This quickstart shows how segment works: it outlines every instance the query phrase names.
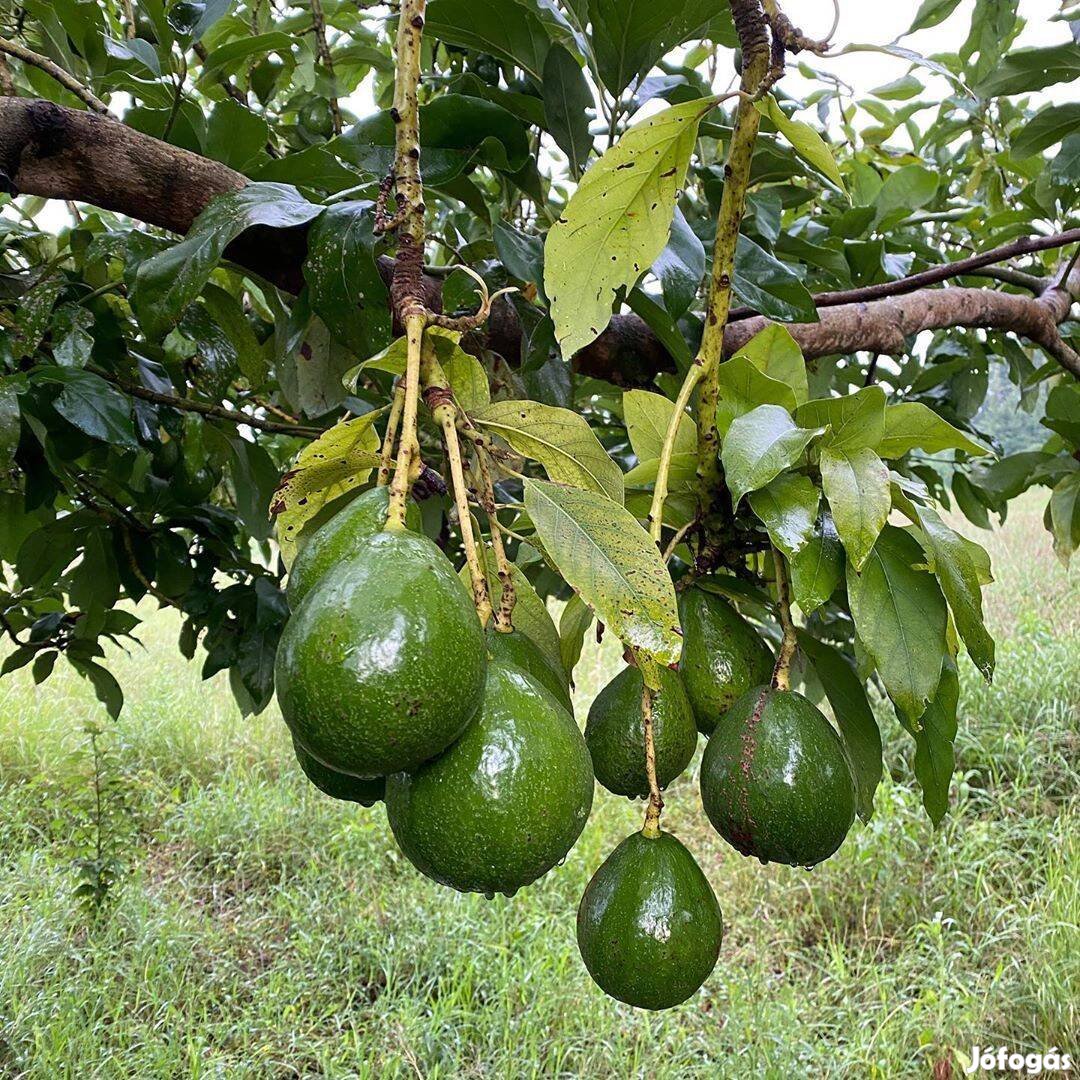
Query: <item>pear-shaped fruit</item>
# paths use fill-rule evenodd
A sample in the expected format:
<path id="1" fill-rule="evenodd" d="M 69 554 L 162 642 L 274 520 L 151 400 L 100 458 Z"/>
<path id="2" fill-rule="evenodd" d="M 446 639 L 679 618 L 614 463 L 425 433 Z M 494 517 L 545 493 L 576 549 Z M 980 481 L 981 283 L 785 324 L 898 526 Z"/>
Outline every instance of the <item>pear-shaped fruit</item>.
<path id="1" fill-rule="evenodd" d="M 767 644 L 727 601 L 714 594 L 698 588 L 690 588 L 680 595 L 679 608 L 683 639 L 680 673 L 700 731 L 707 735 L 711 734 L 718 720 L 743 693 L 769 679 L 774 660 Z"/>
<path id="2" fill-rule="evenodd" d="M 277 696 L 286 722 L 305 750 L 327 767 L 358 776 L 379 776 L 418 765 L 442 751 L 461 733 L 480 707 L 487 663 L 484 636 L 470 596 L 444 554 L 427 538 L 403 531 L 380 532 L 360 542 L 355 555 L 323 578 L 307 595 L 287 623 L 278 648 L 275 673 Z"/>
<path id="3" fill-rule="evenodd" d="M 704 751 L 699 779 L 704 809 L 717 831 L 742 854 L 773 862 L 810 867 L 829 857 L 840 847 L 855 817 L 856 789 L 846 752 L 836 731 L 819 710 L 801 694 L 764 687 L 754 689 L 739 699 L 717 726 Z"/>
<path id="4" fill-rule="evenodd" d="M 293 736 L 294 752 L 302 770 L 314 786 L 324 793 L 336 799 L 354 802 L 370 807 L 384 798 L 385 782 L 384 777 L 362 778 L 338 772 L 321 764 L 304 749 Z"/>
<path id="5" fill-rule="evenodd" d="M 448 751 L 413 772 L 388 776 L 386 796 L 388 819 L 400 848 L 421 872 L 441 883 L 463 891 L 510 894 L 540 877 L 568 854 L 586 822 L 593 798 L 593 774 L 588 752 L 580 732 L 569 713 L 527 673 L 502 661 L 490 662 L 481 713 Z"/>
<path id="6" fill-rule="evenodd" d="M 593 980 L 610 996 L 639 1008 L 657 1010 L 677 1006 L 696 992 L 712 972 L 719 954 L 723 931 L 721 910 L 710 885 L 689 850 L 674 836 L 665 832 L 651 837 L 642 832 L 627 837 L 598 869 L 584 892 L 577 915 L 577 936 L 580 953 Z"/>
<path id="7" fill-rule="evenodd" d="M 372 488 L 358 496 L 312 532 L 302 532 L 297 553 L 290 570 L 286 591 L 290 608 L 295 611 L 308 592 L 332 569 L 352 557 L 363 539 L 383 530 L 386 524 L 389 501 L 389 487 L 383 486 Z M 420 511 L 411 501 L 407 509 L 406 523 L 409 529 L 419 532 L 421 528 Z"/>
<path id="8" fill-rule="evenodd" d="M 489 653 L 492 659 L 501 660 L 521 668 L 552 693 L 567 710 L 573 714 L 573 708 L 565 671 L 561 667 L 557 670 L 533 641 L 518 630 L 503 632 L 491 626 L 487 634 Z"/>
<path id="9" fill-rule="evenodd" d="M 641 705 L 643 678 L 638 667 L 628 666 L 608 683 L 595 698 L 589 711 L 585 734 L 597 780 L 610 791 L 618 795 L 646 797 L 649 793 L 645 762 L 644 735 Z M 660 668 L 660 688 L 653 696 L 653 732 L 658 783 L 663 788 L 681 774 L 693 757 L 698 737 L 694 716 L 678 673 Z"/>

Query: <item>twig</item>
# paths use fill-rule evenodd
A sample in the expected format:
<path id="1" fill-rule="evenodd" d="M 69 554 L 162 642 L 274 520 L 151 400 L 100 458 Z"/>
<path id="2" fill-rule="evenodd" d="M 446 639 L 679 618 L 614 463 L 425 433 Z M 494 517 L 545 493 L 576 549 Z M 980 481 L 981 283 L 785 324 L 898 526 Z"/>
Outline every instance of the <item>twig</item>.
<path id="1" fill-rule="evenodd" d="M 642 675 L 642 687 L 641 708 L 646 769 L 649 791 L 649 799 L 642 833 L 650 837 L 657 837 L 660 832 L 659 823 L 664 804 L 658 783 L 654 733 L 654 692 L 649 683 L 659 681 L 654 662 L 642 654 L 634 652 L 633 657 Z"/>
<path id="2" fill-rule="evenodd" d="M 125 25 L 125 35 L 128 40 L 133 40 L 137 35 L 137 27 L 136 16 L 132 0 L 123 0 L 123 5 Z"/>
<path id="3" fill-rule="evenodd" d="M 510 563 L 504 546 L 500 523 L 497 518 L 497 511 L 491 471 L 486 451 L 476 446 L 475 455 L 481 480 L 481 504 L 489 520 L 491 545 L 495 556 L 497 573 L 501 586 L 500 603 L 494 614 L 494 624 L 497 631 L 508 632 L 513 631 L 513 613 L 516 603 L 516 593 Z"/>
<path id="4" fill-rule="evenodd" d="M 48 58 L 27 48 L 19 43 L 0 37 L 0 53 L 5 53 L 25 63 L 38 68 L 47 74 L 77 97 L 93 110 L 104 115 L 109 115 L 108 106 L 68 72 Z"/>
<path id="5" fill-rule="evenodd" d="M 405 399 L 404 379 L 399 378 L 395 386 L 391 408 L 383 441 L 380 452 L 380 463 L 378 474 L 377 486 L 382 487 L 388 485 L 390 481 L 394 442 L 399 428 Z"/>
<path id="6" fill-rule="evenodd" d="M 333 85 L 335 78 L 333 61 L 327 39 L 325 18 L 322 6 L 321 0 L 310 0 L 310 6 L 316 43 L 317 54 L 326 70 Z M 338 99 L 335 95 L 331 95 L 329 99 L 334 135 L 340 135 L 343 129 L 342 117 Z"/>

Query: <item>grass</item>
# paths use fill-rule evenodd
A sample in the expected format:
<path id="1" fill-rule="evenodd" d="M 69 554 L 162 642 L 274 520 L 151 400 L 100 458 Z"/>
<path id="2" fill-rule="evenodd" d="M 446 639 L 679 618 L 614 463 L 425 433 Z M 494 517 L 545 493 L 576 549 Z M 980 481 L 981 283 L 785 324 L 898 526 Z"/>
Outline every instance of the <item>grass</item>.
<path id="1" fill-rule="evenodd" d="M 894 721 L 886 721 L 888 772 L 869 826 L 856 826 L 839 855 L 812 872 L 752 864 L 725 847 L 700 814 L 692 771 L 671 788 L 666 822 L 693 848 L 717 891 L 728 926 L 720 963 L 702 993 L 668 1014 L 643 1014 L 608 1000 L 592 985 L 577 956 L 573 917 L 582 888 L 607 851 L 640 822 L 640 806 L 599 793 L 593 818 L 565 865 L 511 900 L 458 895 L 427 882 L 397 853 L 380 807 L 368 811 L 330 801 L 305 784 L 276 715 L 241 721 L 221 679 L 204 684 L 175 650 L 176 624 L 165 614 L 149 618 L 144 651 L 116 663 L 130 703 L 102 740 L 116 842 L 125 870 L 102 916 L 90 917 L 73 898 L 76 859 L 87 855 L 93 792 L 86 724 L 100 716 L 87 685 L 63 672 L 36 689 L 24 671 L 0 684 L 0 1077 L 356 1077 L 654 1076 L 659 1077 L 922 1076 L 978 1043 L 1021 1051 L 1080 1050 L 1080 809 L 1080 584 L 1053 561 L 1036 502 L 1022 502 L 1005 530 L 989 538 L 998 576 L 988 604 L 999 652 L 998 678 L 987 688 L 965 660 L 953 812 L 935 833 L 922 811 L 911 773 L 910 747 Z M 578 713 L 616 667 L 614 646 L 587 655 L 579 672 Z"/>

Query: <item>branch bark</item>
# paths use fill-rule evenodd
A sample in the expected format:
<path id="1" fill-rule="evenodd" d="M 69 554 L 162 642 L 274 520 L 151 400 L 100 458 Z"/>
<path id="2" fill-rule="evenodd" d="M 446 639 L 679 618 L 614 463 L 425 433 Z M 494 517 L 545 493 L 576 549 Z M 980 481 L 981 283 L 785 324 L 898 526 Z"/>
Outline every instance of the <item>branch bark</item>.
<path id="1" fill-rule="evenodd" d="M 109 118 L 36 99 L 0 97 L 0 190 L 92 204 L 183 235 L 212 197 L 244 187 L 248 179 L 224 165 L 162 142 Z M 816 298 L 822 307 L 820 323 L 788 326 L 808 359 L 859 351 L 895 354 L 905 350 L 904 337 L 925 330 L 974 327 L 1014 332 L 1043 347 L 1079 379 L 1080 357 L 1063 342 L 1057 328 L 1080 295 L 1080 280 L 1075 272 L 1066 284 L 1053 286 L 1039 298 L 974 288 L 923 288 L 909 294 L 827 307 L 827 297 Z M 657 373 L 674 370 L 674 361 L 649 327 L 637 315 L 619 314 L 600 337 L 573 359 L 578 372 L 625 386 L 648 386 Z M 226 251 L 227 257 L 289 292 L 298 292 L 302 284 L 301 268 L 306 254 L 306 230 L 252 229 L 240 236 Z M 472 335 L 472 347 L 484 346 L 514 361 L 520 353 L 521 328 L 511 304 L 496 300 L 484 335 Z M 723 355 L 730 356 L 768 321 L 739 311 L 740 321 L 727 327 Z M 1076 231 L 1023 241 L 1044 250 L 1080 240 L 1080 232 Z M 431 310 L 440 311 L 441 281 L 424 275 L 425 302 Z M 956 266 L 971 268 L 966 260 L 933 270 L 940 282 L 957 275 Z M 379 269 L 388 281 L 393 278 L 394 261 L 383 258 Z M 898 293 L 913 288 L 909 282 L 887 284 Z"/>

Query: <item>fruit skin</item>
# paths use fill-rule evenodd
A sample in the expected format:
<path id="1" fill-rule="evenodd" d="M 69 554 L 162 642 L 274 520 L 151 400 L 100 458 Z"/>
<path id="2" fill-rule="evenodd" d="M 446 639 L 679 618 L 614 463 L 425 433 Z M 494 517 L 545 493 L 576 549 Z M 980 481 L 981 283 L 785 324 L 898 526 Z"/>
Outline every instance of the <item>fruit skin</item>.
<path id="1" fill-rule="evenodd" d="M 367 778 L 354 777 L 329 768 L 323 765 L 308 753 L 293 736 L 293 747 L 299 765 L 310 782 L 323 793 L 336 799 L 354 802 L 369 807 L 383 799 L 385 790 L 385 777 Z"/>
<path id="2" fill-rule="evenodd" d="M 300 548 L 290 569 L 286 592 L 290 608 L 295 611 L 305 596 L 330 570 L 356 553 L 359 541 L 385 528 L 389 502 L 389 486 L 371 488 L 357 497 L 310 534 L 301 534 Z M 407 508 L 406 527 L 418 533 L 422 529 L 419 510 L 411 501 Z"/>
<path id="3" fill-rule="evenodd" d="M 770 648 L 725 599 L 701 589 L 691 588 L 679 595 L 679 613 L 684 636 L 680 672 L 687 695 L 692 705 L 699 730 L 706 735 L 711 734 L 718 720 L 744 692 L 767 681 L 771 675 L 774 661 Z"/>
<path id="4" fill-rule="evenodd" d="M 688 849 L 673 835 L 662 832 L 651 838 L 641 831 L 625 838 L 598 869 L 583 894 L 577 917 L 577 939 L 582 958 L 592 978 L 608 995 L 639 1008 L 657 1010 L 676 1006 L 692 996 L 710 975 L 718 959 L 723 933 L 722 912 L 709 883 Z"/>
<path id="5" fill-rule="evenodd" d="M 556 671 L 535 643 L 520 631 L 502 632 L 491 626 L 487 633 L 488 648 L 491 657 L 514 665 L 522 669 L 553 694 L 564 708 L 573 715 L 573 707 L 564 670 Z"/>
<path id="6" fill-rule="evenodd" d="M 285 720 L 305 750 L 327 767 L 357 776 L 378 776 L 417 766 L 444 750 L 465 728 L 481 704 L 486 666 L 484 635 L 468 592 L 441 551 L 428 538 L 404 531 L 384 531 L 361 541 L 356 554 L 313 588 L 287 622 L 278 647 L 275 670 L 277 696 Z"/>
<path id="7" fill-rule="evenodd" d="M 605 788 L 617 795 L 646 797 L 649 792 L 644 756 L 644 737 L 641 704 L 643 678 L 639 668 L 628 666 L 608 683 L 595 698 L 589 711 L 585 734 L 597 779 Z M 693 757 L 698 738 L 693 713 L 678 673 L 659 668 L 661 688 L 653 697 L 653 728 L 658 783 L 663 788 L 682 773 Z"/>
<path id="8" fill-rule="evenodd" d="M 540 877 L 565 856 L 581 833 L 591 809 L 594 781 L 589 755 L 580 731 L 568 712 L 526 672 L 501 660 L 490 663 L 481 712 L 460 739 L 440 756 L 410 774 L 400 773 L 387 778 L 386 804 L 389 823 L 401 850 L 423 874 L 460 891 L 512 893 Z"/>
<path id="9" fill-rule="evenodd" d="M 855 784 L 843 744 L 831 724 L 809 700 L 795 692 L 759 687 L 742 696 L 718 724 L 704 751 L 700 775 L 701 797 L 707 815 L 718 832 L 739 852 L 762 860 L 809 867 L 831 856 L 841 845 L 854 819 L 856 802 Z"/>

